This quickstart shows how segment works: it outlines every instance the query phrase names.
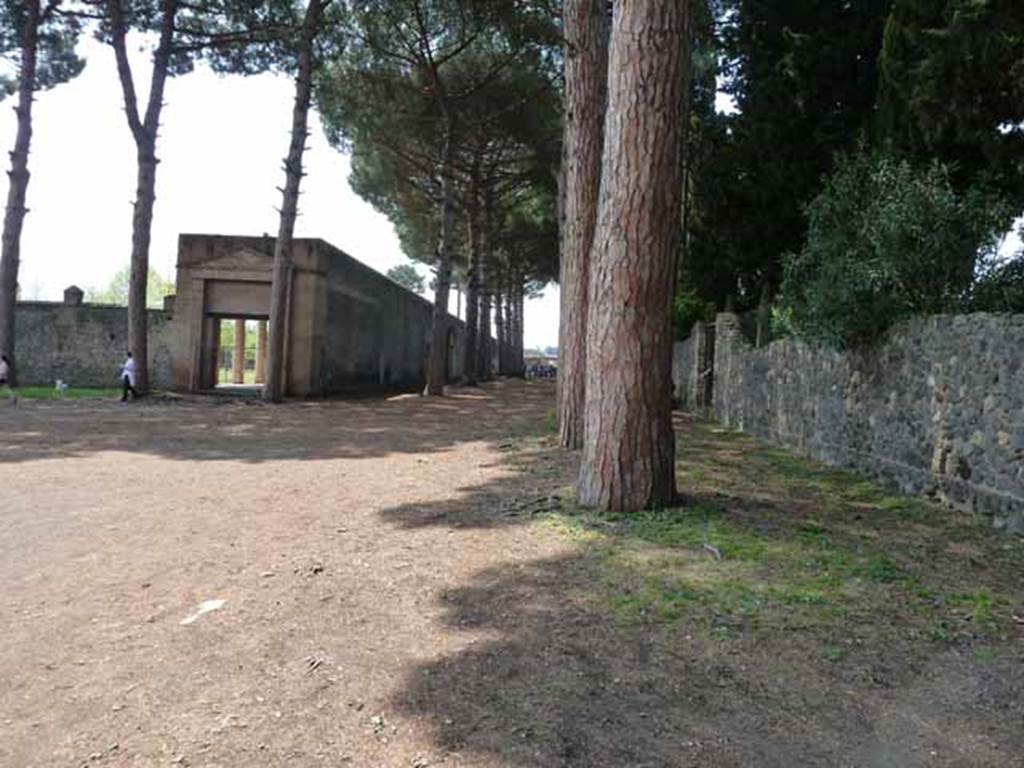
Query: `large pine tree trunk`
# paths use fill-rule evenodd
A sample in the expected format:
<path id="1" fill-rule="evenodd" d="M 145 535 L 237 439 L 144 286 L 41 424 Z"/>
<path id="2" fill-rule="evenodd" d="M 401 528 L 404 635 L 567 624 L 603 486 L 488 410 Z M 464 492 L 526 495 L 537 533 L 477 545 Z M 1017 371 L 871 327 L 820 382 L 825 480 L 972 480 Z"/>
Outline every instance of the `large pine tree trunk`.
<path id="1" fill-rule="evenodd" d="M 479 244 L 481 254 L 479 274 L 480 288 L 479 294 L 478 345 L 479 354 L 478 377 L 480 381 L 490 381 L 493 377 L 492 311 L 492 297 L 494 289 L 493 258 L 491 246 L 492 200 L 486 195 L 481 207 L 481 222 Z"/>
<path id="2" fill-rule="evenodd" d="M 681 44 L 687 0 L 637 0 L 616 5 L 610 45 L 609 86 L 598 224 L 590 273 L 584 442 L 577 493 L 581 504 L 612 511 L 630 511 L 673 504 L 676 496 L 671 397 L 672 328 L 670 306 L 680 205 L 680 104 L 685 60 Z"/>
<path id="3" fill-rule="evenodd" d="M 326 4 L 325 0 L 309 0 L 306 10 L 299 40 L 297 78 L 289 150 L 285 162 L 286 181 L 280 214 L 279 229 L 275 244 L 272 277 L 266 380 L 263 391 L 264 399 L 277 403 L 282 401 L 284 393 L 285 365 L 285 335 L 291 278 L 291 255 L 303 167 L 303 156 L 308 135 L 308 115 L 311 102 L 314 59 L 313 45 L 319 28 L 321 14 Z"/>
<path id="4" fill-rule="evenodd" d="M 505 335 L 506 337 L 504 306 L 502 286 L 503 275 L 500 266 L 496 271 L 496 288 L 493 295 L 494 305 L 494 317 L 496 333 L 497 353 L 497 376 L 503 376 L 506 372 L 506 352 Z"/>
<path id="5" fill-rule="evenodd" d="M 516 312 L 517 334 L 516 340 L 517 348 L 517 366 L 519 375 L 525 375 L 525 357 L 524 359 L 525 345 L 524 341 L 525 335 L 525 284 L 521 281 L 517 288 L 517 303 Z"/>
<path id="6" fill-rule="evenodd" d="M 476 189 L 472 188 L 469 193 L 468 208 L 469 243 L 470 249 L 466 280 L 466 309 L 463 354 L 463 383 L 468 386 L 476 386 L 478 382 L 478 330 L 477 326 L 479 314 L 479 274 L 481 253 L 479 239 L 480 230 L 479 211 L 479 201 Z"/>
<path id="7" fill-rule="evenodd" d="M 565 119 L 562 181 L 564 225 L 560 269 L 560 309 L 558 393 L 559 439 L 563 447 L 574 449 L 581 447 L 583 437 L 586 360 L 585 334 L 587 313 L 588 267 L 596 224 L 601 175 L 602 138 L 607 80 L 607 21 L 606 0 L 565 0 L 563 13 L 565 36 Z"/>
<path id="8" fill-rule="evenodd" d="M 435 293 L 431 327 L 431 338 L 426 375 L 425 396 L 443 396 L 447 366 L 447 327 L 448 305 L 453 255 L 455 244 L 454 220 L 455 194 L 454 164 L 456 151 L 454 129 L 451 117 L 447 115 L 441 161 L 442 195 L 440 214 L 440 239 L 436 272 Z"/>
<path id="9" fill-rule="evenodd" d="M 149 390 L 148 363 L 148 337 L 147 294 L 152 222 L 155 203 L 156 169 L 155 135 L 151 139 L 147 137 L 138 145 L 137 162 L 137 188 L 133 219 L 132 246 L 128 302 L 128 332 L 129 346 L 136 362 L 136 389 L 142 393 Z"/>
<path id="10" fill-rule="evenodd" d="M 6 354 L 10 362 L 10 385 L 16 384 L 17 366 L 15 350 L 15 316 L 18 274 L 20 261 L 20 241 L 26 211 L 27 190 L 30 178 L 28 163 L 32 132 L 32 106 L 35 87 L 40 7 L 38 0 L 26 0 L 24 7 L 24 26 L 21 37 L 21 59 L 19 71 L 18 103 L 15 109 L 17 117 L 17 128 L 9 175 L 9 185 L 0 252 L 0 353 Z"/>
<path id="11" fill-rule="evenodd" d="M 517 374 L 515 358 L 515 325 L 514 310 L 515 292 L 513 279 L 510 272 L 510 275 L 506 287 L 505 305 L 506 355 L 506 373 L 513 376 Z"/>
<path id="12" fill-rule="evenodd" d="M 128 344 L 135 360 L 135 388 L 143 393 L 149 390 L 148 351 L 147 294 L 151 234 L 155 197 L 157 160 L 156 147 L 165 88 L 171 56 L 176 16 L 179 4 L 176 0 L 162 0 L 159 44 L 154 53 L 152 74 L 146 109 L 143 117 L 139 114 L 137 96 L 126 47 L 127 28 L 122 18 L 121 0 L 108 0 L 108 9 L 113 29 L 112 40 L 127 118 L 136 145 L 137 157 L 137 186 L 134 206 L 128 304 Z"/>
<path id="13" fill-rule="evenodd" d="M 479 381 L 490 381 L 493 377 L 493 371 L 492 360 L 493 350 L 491 329 L 492 321 L 492 306 L 490 290 L 485 283 L 480 294 L 480 312 L 478 326 L 478 345 L 479 353 L 478 357 Z"/>
<path id="14" fill-rule="evenodd" d="M 511 290 L 511 328 L 512 350 L 512 374 L 520 377 L 525 374 L 524 349 L 523 304 L 524 285 L 522 275 L 517 273 L 514 278 Z"/>
<path id="15" fill-rule="evenodd" d="M 682 129 L 681 140 L 683 165 L 682 176 L 682 196 L 680 222 L 681 230 L 680 241 L 677 246 L 673 295 L 675 296 L 683 286 L 685 268 L 688 260 L 688 248 L 690 239 L 691 185 L 694 157 L 690 147 L 692 102 L 693 100 L 693 75 L 692 66 L 686 66 L 684 70 L 681 116 Z M 695 38 L 694 2 L 688 2 L 685 10 L 684 53 L 687 62 L 692 62 Z"/>

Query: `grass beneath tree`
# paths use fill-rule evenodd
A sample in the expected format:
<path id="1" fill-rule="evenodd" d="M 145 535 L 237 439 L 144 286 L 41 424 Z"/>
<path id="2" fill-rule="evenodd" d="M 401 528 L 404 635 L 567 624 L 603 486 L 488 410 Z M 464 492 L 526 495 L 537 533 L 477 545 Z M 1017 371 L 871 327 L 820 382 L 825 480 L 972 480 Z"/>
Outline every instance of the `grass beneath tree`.
<path id="1" fill-rule="evenodd" d="M 855 474 L 829 468 L 715 426 L 699 423 L 686 426 L 679 453 L 679 485 L 689 501 L 682 507 L 631 515 L 605 515 L 574 507 L 568 489 L 560 510 L 542 522 L 583 543 L 594 586 L 588 599 L 627 624 L 676 626 L 712 639 L 797 644 L 833 664 L 858 655 L 885 655 L 899 648 L 908 653 L 926 652 L 937 643 L 969 646 L 982 656 L 997 657 L 1024 634 L 1024 589 L 1018 575 L 1024 571 L 1024 540 L 992 532 L 987 519 L 966 515 L 920 499 L 895 495 Z"/>

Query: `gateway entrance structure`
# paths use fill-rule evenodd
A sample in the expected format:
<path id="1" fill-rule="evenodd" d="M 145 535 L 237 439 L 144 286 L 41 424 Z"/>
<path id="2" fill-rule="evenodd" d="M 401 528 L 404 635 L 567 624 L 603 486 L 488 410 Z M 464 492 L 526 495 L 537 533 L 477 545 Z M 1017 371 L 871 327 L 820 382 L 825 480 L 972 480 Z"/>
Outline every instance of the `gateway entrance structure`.
<path id="1" fill-rule="evenodd" d="M 293 245 L 285 329 L 284 379 L 286 395 L 315 396 L 368 388 L 414 389 L 423 386 L 431 333 L 432 304 L 320 239 L 295 239 Z M 268 319 L 274 238 L 184 234 L 179 237 L 176 294 L 170 333 L 171 386 L 178 391 L 203 391 L 215 387 L 220 356 L 220 324 L 224 320 L 261 322 Z M 462 371 L 460 355 L 463 324 L 450 314 L 447 318 L 447 367 L 450 381 L 458 378 Z M 262 337 L 256 349 L 255 370 L 262 371 L 266 346 Z"/>

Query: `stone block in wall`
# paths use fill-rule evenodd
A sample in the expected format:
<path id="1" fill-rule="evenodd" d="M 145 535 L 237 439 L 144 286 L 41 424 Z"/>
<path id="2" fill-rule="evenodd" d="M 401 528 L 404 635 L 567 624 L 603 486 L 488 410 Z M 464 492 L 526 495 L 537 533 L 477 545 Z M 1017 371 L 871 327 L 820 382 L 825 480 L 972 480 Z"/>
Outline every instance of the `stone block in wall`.
<path id="1" fill-rule="evenodd" d="M 692 391 L 691 399 L 693 403 L 694 411 L 700 413 L 709 413 L 713 406 L 714 356 L 716 332 L 715 325 L 702 322 L 697 322 L 694 327 L 692 336 L 693 340 L 691 387 Z"/>
<path id="2" fill-rule="evenodd" d="M 998 527 L 1024 532 L 1024 315 L 939 316 L 915 319 L 897 326 L 875 345 L 842 352 L 789 339 L 756 349 L 743 338 L 735 315 L 723 314 L 716 318 L 714 413 L 722 423 L 833 465 L 853 468 L 877 477 L 909 493 L 924 494 L 961 508 L 990 515 Z"/>
<path id="3" fill-rule="evenodd" d="M 84 291 L 77 286 L 73 285 L 65 289 L 63 295 L 63 302 L 65 306 L 82 306 L 84 299 Z"/>
<path id="4" fill-rule="evenodd" d="M 715 339 L 713 357 L 713 366 L 715 379 L 711 398 L 712 408 L 715 418 L 725 426 L 743 428 L 742 403 L 737 393 L 742 390 L 742 372 L 734 368 L 734 362 L 742 358 L 745 352 L 752 348 L 743 336 L 738 316 L 730 312 L 716 314 L 715 325 Z"/>
<path id="5" fill-rule="evenodd" d="M 692 336 L 680 342 L 675 342 L 673 346 L 673 364 L 672 368 L 673 396 L 677 407 L 683 410 L 689 410 L 692 405 L 689 398 L 690 390 L 690 377 L 692 373 L 691 359 L 693 343 Z"/>

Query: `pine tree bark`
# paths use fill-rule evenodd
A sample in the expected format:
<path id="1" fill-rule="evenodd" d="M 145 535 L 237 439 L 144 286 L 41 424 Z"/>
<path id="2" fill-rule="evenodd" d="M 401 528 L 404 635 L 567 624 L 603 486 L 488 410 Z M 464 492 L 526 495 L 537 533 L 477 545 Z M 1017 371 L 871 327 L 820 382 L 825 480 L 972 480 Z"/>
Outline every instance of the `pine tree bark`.
<path id="1" fill-rule="evenodd" d="M 471 184 L 468 201 L 469 253 L 466 288 L 466 310 L 463 355 L 464 364 L 463 383 L 468 386 L 478 386 L 478 356 L 479 274 L 481 254 L 479 239 L 480 227 L 479 216 L 480 212 L 479 199 L 476 187 Z"/>
<path id="2" fill-rule="evenodd" d="M 682 176 L 682 195 L 680 221 L 681 232 L 676 257 L 673 298 L 683 285 L 685 269 L 687 263 L 690 238 L 691 191 L 691 179 L 694 162 L 694 155 L 691 151 L 690 144 L 693 91 L 692 82 L 693 74 L 691 66 L 686 66 L 684 72 L 681 117 L 682 129 L 681 140 L 683 165 Z M 692 62 L 695 38 L 694 2 L 688 2 L 685 10 L 683 43 L 685 43 L 684 55 L 687 62 Z"/>
<path id="3" fill-rule="evenodd" d="M 478 377 L 480 381 L 490 381 L 493 377 L 492 306 L 492 298 L 494 289 L 493 258 L 491 251 L 491 233 L 493 202 L 486 192 L 481 207 L 481 223 L 479 241 L 481 256 L 479 267 L 479 275 L 480 287 L 479 292 L 478 347 L 479 354 Z"/>
<path id="4" fill-rule="evenodd" d="M 515 352 L 516 348 L 514 330 L 515 332 L 515 320 L 514 313 L 515 291 L 513 279 L 510 275 L 507 290 L 505 303 L 506 321 L 506 330 L 507 360 L 506 367 L 508 375 L 515 376 L 517 372 Z"/>
<path id="5" fill-rule="evenodd" d="M 496 269 L 496 277 L 495 282 L 496 288 L 493 295 L 494 309 L 495 334 L 497 347 L 497 368 L 496 372 L 499 377 L 505 375 L 506 369 L 505 318 L 502 285 L 502 275 L 500 268 Z"/>
<path id="6" fill-rule="evenodd" d="M 303 157 L 308 136 L 308 116 L 312 95 L 312 80 L 314 64 L 314 42 L 318 32 L 322 13 L 331 0 L 309 0 L 305 13 L 298 44 L 298 65 L 289 150 L 284 165 L 286 176 L 277 238 L 275 242 L 272 276 L 266 380 L 263 391 L 263 398 L 271 402 L 280 403 L 284 395 L 285 364 L 285 333 L 291 285 L 291 256 L 303 168 Z"/>
<path id="7" fill-rule="evenodd" d="M 587 358 L 584 440 L 577 494 L 580 504 L 618 512 L 671 505 L 676 499 L 674 437 L 671 414 L 672 327 L 670 307 L 681 195 L 679 118 L 685 59 L 681 45 L 687 0 L 636 0 L 616 5 L 610 44 L 608 107 L 605 126 L 601 194 L 588 293 Z"/>
<path id="8" fill-rule="evenodd" d="M 15 141 L 11 155 L 11 166 L 0 253 L 0 352 L 6 355 L 10 363 L 9 384 L 16 385 L 18 370 L 15 346 L 15 323 L 21 235 L 27 210 L 26 203 L 30 175 L 28 164 L 32 133 L 32 108 L 35 90 L 39 27 L 41 14 L 39 0 L 26 0 L 23 10 L 25 15 L 20 44 L 21 56 L 19 71 L 18 103 L 16 107 L 17 125 Z"/>
<path id="9" fill-rule="evenodd" d="M 595 231 L 601 178 L 602 140 L 608 71 L 608 30 L 606 0 L 565 0 L 563 13 L 565 36 L 565 116 L 562 185 L 564 226 L 560 267 L 559 369 L 557 403 L 560 445 L 577 450 L 583 441 L 586 359 L 585 339 L 588 295 L 588 266 Z"/>
<path id="10" fill-rule="evenodd" d="M 424 396 L 443 396 L 446 376 L 448 302 L 455 240 L 454 221 L 455 194 L 454 164 L 456 151 L 454 126 L 451 115 L 446 115 L 443 147 L 441 160 L 442 196 L 440 215 L 441 222 L 435 285 L 435 294 L 431 327 L 431 338 L 426 375 Z"/>
<path id="11" fill-rule="evenodd" d="M 152 223 L 155 203 L 156 172 L 158 163 L 156 148 L 165 88 L 171 56 L 176 15 L 179 7 L 177 0 L 162 0 L 159 42 L 153 56 L 152 75 L 145 113 L 140 116 L 137 96 L 126 47 L 127 27 L 123 20 L 121 0 L 107 0 L 112 29 L 112 39 L 128 124 L 136 144 L 137 162 L 137 183 L 132 226 L 132 244 L 128 304 L 128 343 L 136 364 L 135 387 L 141 393 L 149 390 L 148 351 L 147 292 Z"/>
<path id="12" fill-rule="evenodd" d="M 514 354 L 514 374 L 521 377 L 525 375 L 524 344 L 524 297 L 525 287 L 522 275 L 517 275 L 513 290 L 513 320 L 514 330 L 513 334 Z"/>

